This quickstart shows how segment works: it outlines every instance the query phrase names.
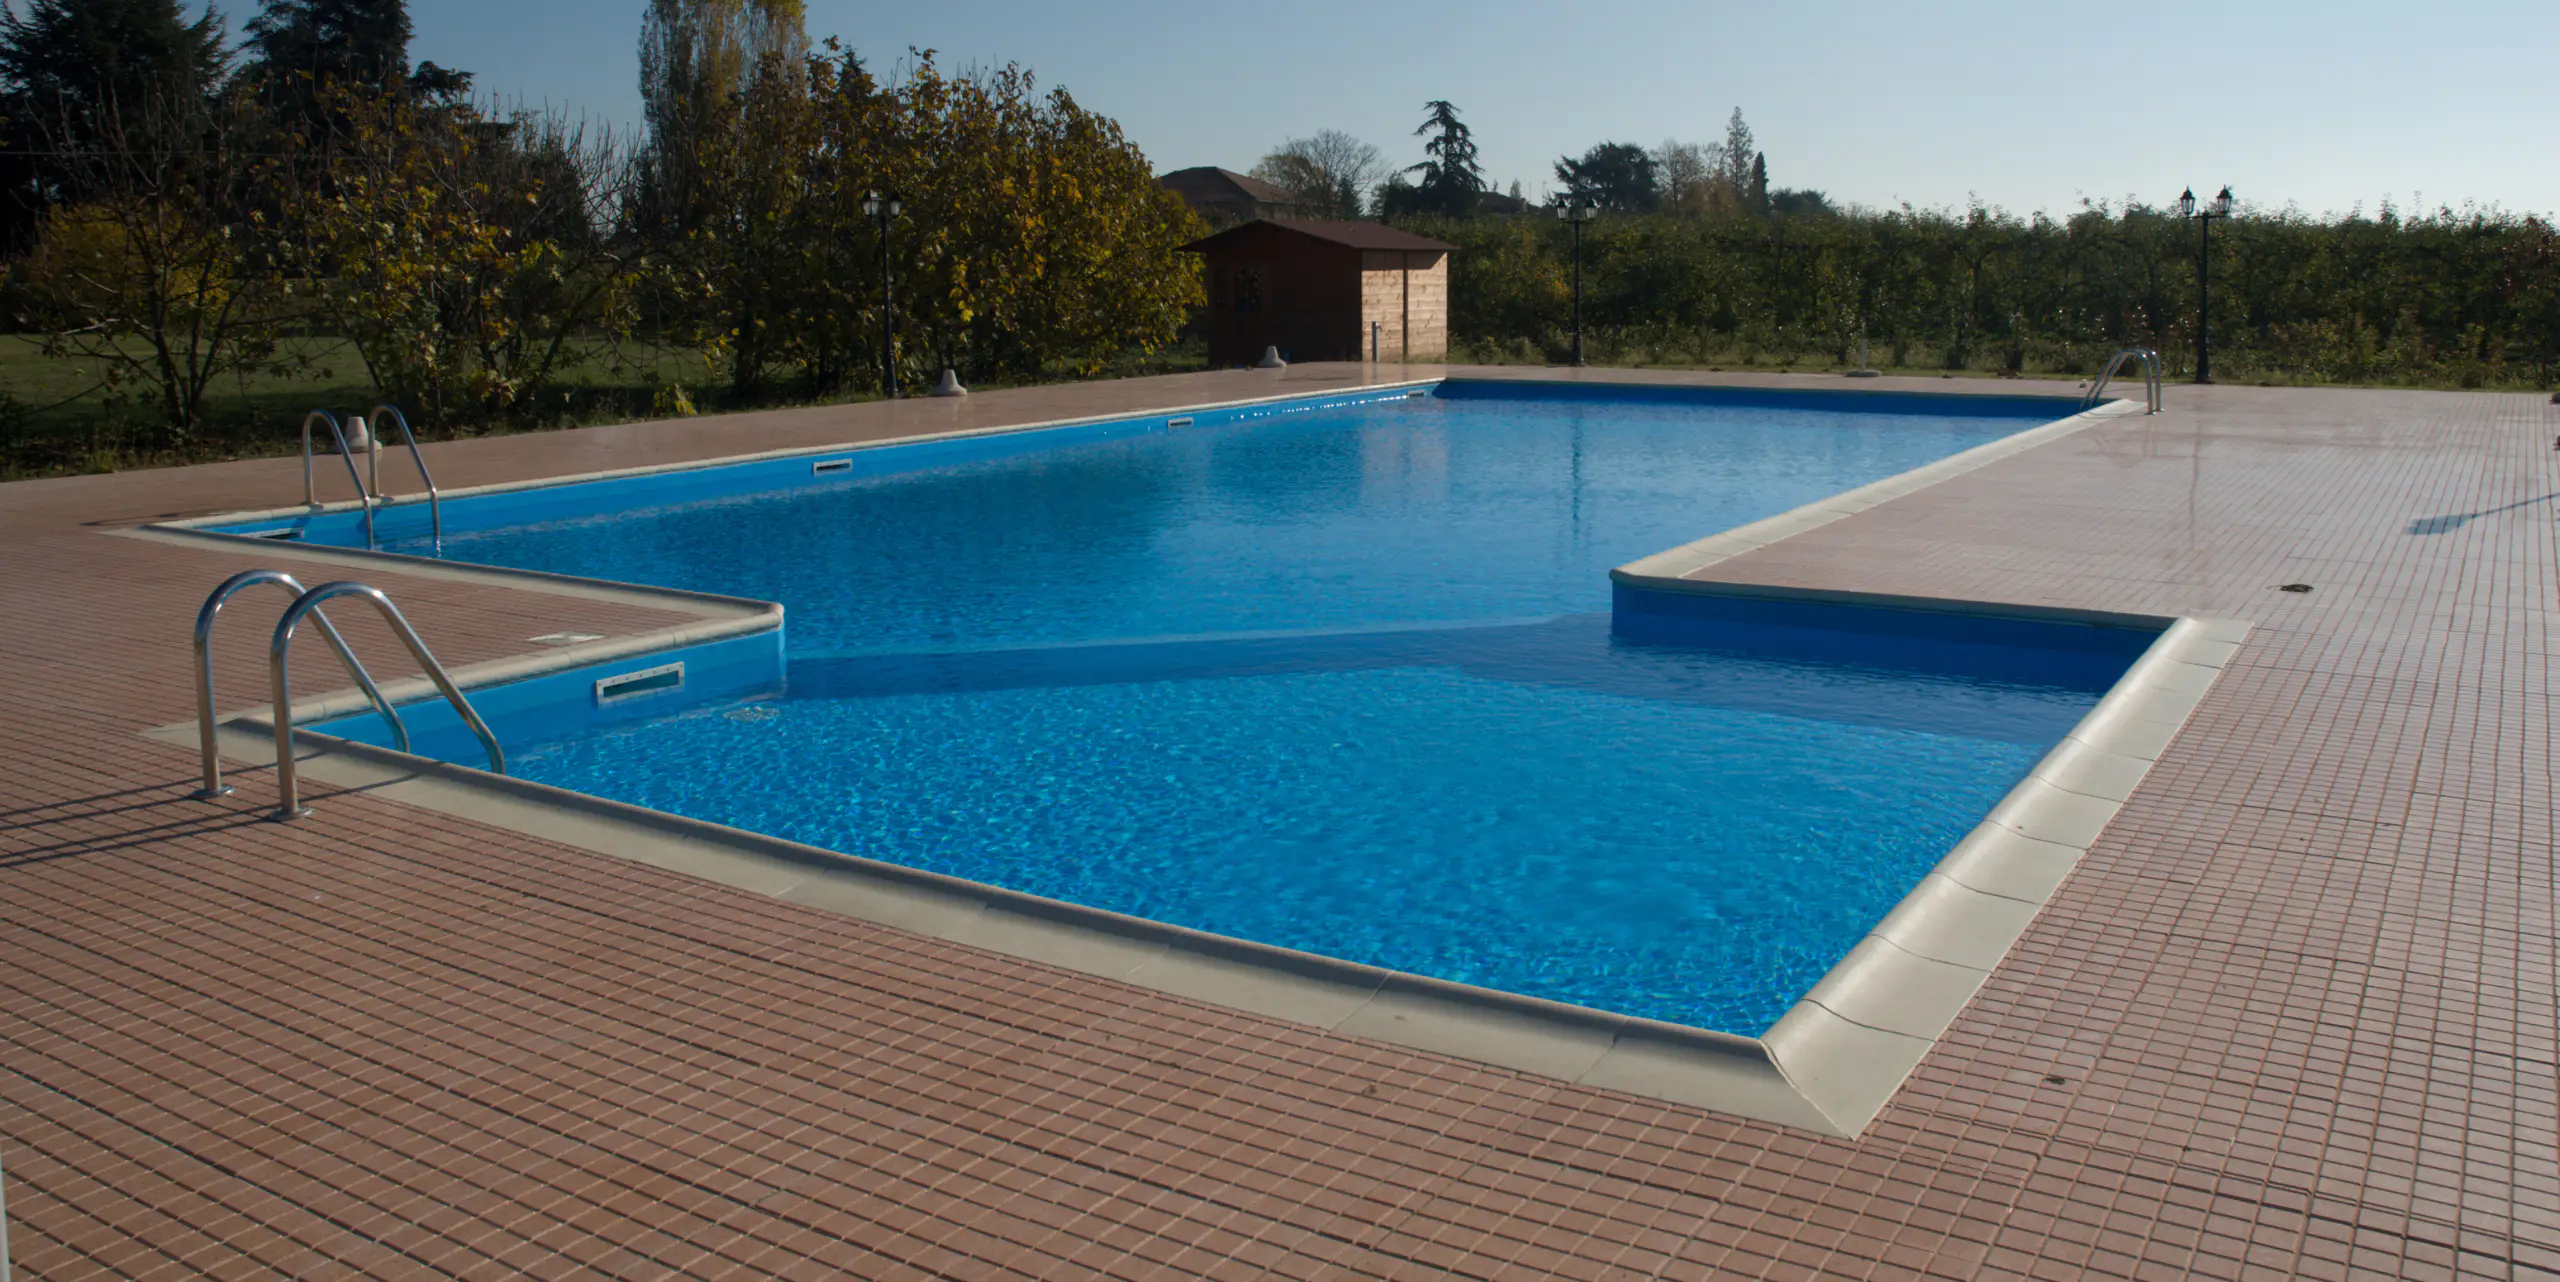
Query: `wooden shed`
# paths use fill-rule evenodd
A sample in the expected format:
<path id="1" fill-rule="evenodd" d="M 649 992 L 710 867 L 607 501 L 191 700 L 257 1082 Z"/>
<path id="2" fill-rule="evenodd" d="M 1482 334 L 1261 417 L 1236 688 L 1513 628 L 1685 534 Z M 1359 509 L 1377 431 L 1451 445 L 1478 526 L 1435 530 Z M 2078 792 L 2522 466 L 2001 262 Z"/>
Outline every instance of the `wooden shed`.
<path id="1" fill-rule="evenodd" d="M 1253 363 L 1271 346 L 1291 361 L 1368 359 L 1374 326 L 1379 360 L 1399 362 L 1443 360 L 1448 346 L 1450 244 L 1371 222 L 1262 219 L 1244 224 L 1181 247 L 1206 259 L 1208 359 L 1214 367 Z"/>

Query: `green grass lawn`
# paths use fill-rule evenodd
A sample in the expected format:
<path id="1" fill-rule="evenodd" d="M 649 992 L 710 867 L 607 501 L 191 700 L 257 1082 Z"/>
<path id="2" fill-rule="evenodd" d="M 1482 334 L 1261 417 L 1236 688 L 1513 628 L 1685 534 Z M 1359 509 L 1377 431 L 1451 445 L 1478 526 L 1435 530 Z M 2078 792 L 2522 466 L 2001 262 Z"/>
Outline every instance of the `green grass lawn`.
<path id="1" fill-rule="evenodd" d="M 205 429 L 198 438 L 173 449 L 163 441 L 149 388 L 105 389 L 93 367 L 45 356 L 38 338 L 0 334 L 0 480 L 295 453 L 299 446 L 299 424 L 310 409 L 361 413 L 382 398 L 355 347 L 341 339 L 290 339 L 293 374 L 255 373 L 223 380 L 208 396 Z M 861 396 L 777 397 L 750 404 L 730 403 L 724 370 L 680 346 L 584 339 L 555 386 L 506 421 L 495 424 L 443 424 L 411 404 L 401 406 L 422 439 L 442 439 L 645 419 L 667 413 L 660 389 L 679 385 L 699 412 L 865 399 Z M 1656 350 L 1599 339 L 1590 354 L 1593 366 L 1835 374 L 1840 368 L 1829 352 L 1767 353 L 1703 346 Z M 1124 357 L 1092 377 L 1113 378 L 1206 369 L 1204 350 L 1196 341 L 1160 353 Z M 1451 359 L 1461 363 L 1550 363 L 1553 355 L 1529 345 L 1460 342 Z M 1885 373 L 1966 378 L 1998 377 L 1995 353 L 1950 372 L 1941 363 L 1895 367 L 1880 348 L 1870 358 Z M 2271 385 L 2319 382 L 2248 368 L 2242 361 L 2226 372 L 2225 382 Z M 2025 377 L 2086 379 L 2031 358 Z M 1037 382 L 1067 381 L 1086 376 L 1062 369 Z M 2118 384 L 2139 393 L 2139 373 L 2128 370 Z M 989 390 L 1012 384 L 989 379 L 972 385 Z"/>
<path id="2" fill-rule="evenodd" d="M 341 339 L 291 339 L 296 373 L 284 376 L 261 373 L 225 379 L 207 396 L 205 429 L 198 438 L 174 449 L 161 442 L 157 409 L 146 388 L 104 389 L 94 369 L 43 355 L 41 339 L 0 334 L 0 480 L 295 453 L 302 420 L 311 409 L 361 413 L 383 398 L 354 347 Z M 637 420 L 665 414 L 660 389 L 680 385 L 698 412 L 869 399 L 870 393 L 813 398 L 785 396 L 735 405 L 726 394 L 727 372 L 682 346 L 586 339 L 553 387 L 504 423 L 442 424 L 412 405 L 401 406 L 422 441 Z M 1204 350 L 1195 342 L 1157 353 L 1123 357 L 1092 377 L 1113 378 L 1204 369 Z M 1070 381 L 1087 376 L 1061 368 L 1038 382 Z M 1015 383 L 990 380 L 972 385 L 991 390 Z"/>
<path id="3" fill-rule="evenodd" d="M 0 334 L 0 479 L 292 453 L 299 448 L 299 424 L 311 409 L 361 413 L 383 398 L 355 347 L 342 340 L 319 337 L 287 340 L 292 374 L 253 373 L 222 379 L 208 395 L 203 435 L 179 449 L 160 444 L 160 417 L 149 387 L 106 388 L 92 365 L 45 357 L 41 338 Z M 545 404 L 503 426 L 439 424 L 413 406 L 401 406 L 422 438 L 431 439 L 646 417 L 656 385 L 675 382 L 693 389 L 698 404 L 720 375 L 685 348 L 587 340 Z"/>

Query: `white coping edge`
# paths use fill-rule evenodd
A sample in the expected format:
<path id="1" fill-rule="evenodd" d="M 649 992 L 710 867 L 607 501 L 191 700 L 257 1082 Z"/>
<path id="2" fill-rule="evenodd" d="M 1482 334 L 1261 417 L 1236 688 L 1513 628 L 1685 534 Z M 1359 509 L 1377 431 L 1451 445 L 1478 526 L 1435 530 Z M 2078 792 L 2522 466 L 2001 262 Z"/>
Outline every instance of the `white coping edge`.
<path id="1" fill-rule="evenodd" d="M 278 541 L 168 524 L 154 524 L 101 531 L 112 536 L 258 555 L 283 560 L 355 567 L 387 567 L 406 577 L 469 583 L 486 583 L 515 590 L 700 615 L 706 618 L 781 617 L 782 604 L 743 597 L 630 583 L 537 570 L 450 561 L 386 551 Z"/>
<path id="2" fill-rule="evenodd" d="M 1847 517 L 1900 497 L 2072 434 L 2103 419 L 2141 413 L 2142 406 L 2128 400 L 2113 400 L 2041 426 L 1994 440 L 1925 465 L 1790 510 L 1631 562 L 1612 573 L 1626 580 L 1676 579 L 1698 572 L 1724 560 Z"/>
<path id="3" fill-rule="evenodd" d="M 1141 919 L 874 860 L 303 730 L 295 738 L 302 777 L 883 925 L 1212 1004 L 1351 1035 L 1835 1134 L 1845 1133 L 1789 1086 L 1777 1062 L 1760 1040 L 1642 1019 L 1439 980 Z M 223 721 L 218 740 L 224 755 L 251 767 L 274 764 L 272 724 L 261 712 Z M 192 747 L 197 731 L 191 720 L 147 732 L 155 740 Z"/>
<path id="4" fill-rule="evenodd" d="M 441 498 L 453 499 L 598 481 L 710 469 L 757 462 L 923 443 L 1015 434 L 1091 424 L 1177 416 L 1320 398 L 1433 386 L 1449 379 L 1438 375 L 1420 378 L 1339 384 L 1327 389 L 1298 391 L 1164 409 L 1094 414 L 1026 423 L 934 431 L 868 441 L 792 447 L 711 458 L 569 474 L 439 491 Z M 358 510 L 360 500 L 347 500 L 216 514 L 162 522 L 143 527 L 171 531 Z M 422 493 L 376 499 L 376 509 L 426 504 L 429 496 Z"/>
<path id="5" fill-rule="evenodd" d="M 255 554 L 266 559 L 353 567 L 382 566 L 408 577 L 483 584 L 521 592 L 644 607 L 699 616 L 696 621 L 452 668 L 448 675 L 466 691 L 643 654 L 782 628 L 786 612 L 780 603 L 678 589 L 629 584 L 542 571 L 444 561 L 398 553 L 277 542 L 173 526 L 149 525 L 103 531 L 114 536 Z M 372 706 L 358 687 L 348 686 L 294 702 L 295 722 L 327 720 Z M 439 689 L 424 674 L 380 683 L 381 694 L 395 706 L 436 697 Z M 273 717 L 271 702 L 241 714 L 266 719 Z M 195 721 L 183 722 L 187 743 L 196 742 Z"/>
<path id="6" fill-rule="evenodd" d="M 1861 1133 L 1956 1018 L 2125 801 L 2247 635 L 2245 622 L 2180 619 L 2170 626 L 2105 698 L 1841 961 L 1760 1038 L 1742 1037 L 1464 985 L 1178 927 L 931 873 L 305 731 L 296 737 L 304 777 L 535 837 L 962 944 L 1243 1011 L 1612 1090 L 1846 1137 Z M 255 766 L 274 763 L 272 724 L 263 708 L 224 722 L 219 737 L 225 755 Z M 296 720 L 363 710 L 361 697 L 347 693 L 296 703 Z M 197 731 L 192 720 L 149 732 L 156 740 L 192 746 Z M 456 674 L 467 686 L 518 662 L 509 659 Z"/>
<path id="7" fill-rule="evenodd" d="M 1758 1039 L 1671 1024 L 1373 967 L 1056 901 L 305 731 L 296 736 L 304 775 L 315 780 L 868 921 L 1216 1005 L 1592 1086 L 1852 1138 L 1863 1131 L 1961 1012 L 2175 736 L 2249 632 L 2249 623 L 1718 583 L 1677 577 L 2139 408 L 2119 400 L 1795 510 L 1619 567 L 1612 580 L 1654 590 L 1809 599 L 1885 607 L 2165 629 L 2117 684 L 1853 950 Z M 414 558 L 263 544 L 271 554 L 323 561 L 416 563 L 465 579 L 485 573 L 559 582 L 511 585 L 574 594 L 692 597 L 697 607 L 767 604 L 772 614 L 724 619 L 471 666 L 453 674 L 467 688 L 780 624 L 779 605 Z M 254 765 L 275 763 L 271 705 L 225 721 L 217 731 L 225 754 Z M 822 447 L 495 487 L 469 493 L 832 451 Z M 296 723 L 363 709 L 352 688 L 295 703 Z M 135 536 L 260 541 L 165 526 L 118 532 Z M 195 744 L 192 719 L 147 732 L 164 743 Z M 420 677 L 384 687 L 395 703 L 433 689 Z M 959 433 L 831 447 L 874 448 Z M 1150 411 L 1038 425 L 1154 417 Z M 258 519 L 236 513 L 191 524 Z M 1433 384 L 1427 379 L 1347 390 Z"/>
<path id="8" fill-rule="evenodd" d="M 2189 617 L 2171 623 L 2100 702 L 1825 976 L 1759 1039 L 1806 1100 L 1851 1136 L 1870 1123 L 1962 1011 L 2110 823 L 2204 698 L 2251 629 L 2246 621 Z M 1960 603 L 1964 613 L 2061 619 L 2061 611 L 2015 612 L 1977 603 Z M 1837 599 L 1893 608 L 1898 599 L 1840 594 Z M 2089 621 L 2113 625 L 2127 616 L 2095 614 Z"/>

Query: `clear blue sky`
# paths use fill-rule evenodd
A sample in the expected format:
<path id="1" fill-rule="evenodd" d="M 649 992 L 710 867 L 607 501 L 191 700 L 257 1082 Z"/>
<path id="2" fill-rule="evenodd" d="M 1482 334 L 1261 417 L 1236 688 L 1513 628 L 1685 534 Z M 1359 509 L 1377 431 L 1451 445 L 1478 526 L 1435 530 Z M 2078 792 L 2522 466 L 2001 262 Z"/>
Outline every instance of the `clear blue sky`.
<path id="1" fill-rule="evenodd" d="M 838 35 L 884 70 L 912 46 L 938 49 L 946 67 L 1019 61 L 1120 123 L 1161 171 L 1205 163 L 1243 170 L 1280 139 L 1332 126 L 1365 137 L 1401 163 L 1421 158 L 1411 133 L 1426 98 L 1451 98 L 1474 128 L 1490 177 L 1538 193 L 1556 156 L 1603 141 L 1715 140 L 1738 104 L 1768 155 L 1773 186 L 1812 187 L 1864 205 L 1960 206 L 1971 196 L 2017 211 L 2067 211 L 2083 199 L 2165 201 L 2190 184 L 2203 196 L 2227 182 L 2246 200 L 2316 212 L 2475 200 L 2548 215 L 2560 206 L 2560 0 L 2172 0 L 2126 7 L 2037 0 L 1803 0 L 1713 4 L 1687 0 L 1309 0 L 1256 4 L 1119 0 L 808 0 L 811 36 Z M 412 0 L 416 56 L 478 72 L 480 88 L 621 123 L 635 120 L 638 0 Z"/>

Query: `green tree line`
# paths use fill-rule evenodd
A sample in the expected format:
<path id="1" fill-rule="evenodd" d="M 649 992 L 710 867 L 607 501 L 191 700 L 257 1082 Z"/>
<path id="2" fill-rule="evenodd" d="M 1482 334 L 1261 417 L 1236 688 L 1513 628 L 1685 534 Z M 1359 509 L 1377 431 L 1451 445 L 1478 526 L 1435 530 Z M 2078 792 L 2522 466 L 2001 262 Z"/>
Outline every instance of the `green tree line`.
<path id="1" fill-rule="evenodd" d="M 2230 380 L 2544 387 L 2560 379 L 2560 235 L 2543 219 L 2475 209 L 2329 218 L 2252 210 L 2211 225 L 2209 250 L 2197 222 L 2158 209 L 2091 207 L 2064 218 L 1911 209 L 1788 216 L 1727 209 L 1696 215 L 1604 215 L 1585 231 L 1584 312 L 1595 357 L 1614 362 L 1845 365 L 1863 337 L 1880 365 L 2012 373 L 2088 374 L 2119 346 L 2154 346 L 2175 373 L 2189 369 L 2199 320 L 2199 257 L 2209 262 L 2211 344 L 2217 376 Z M 1458 245 L 1452 260 L 1452 329 L 1463 357 L 1552 361 L 1568 348 L 1572 240 L 1552 217 L 1410 218 L 1402 224 Z"/>
<path id="2" fill-rule="evenodd" d="M 1173 251 L 1201 228 L 1114 124 L 1014 67 L 951 75 L 920 51 L 885 78 L 836 42 L 807 39 L 796 0 L 651 0 L 640 31 L 647 134 L 636 141 L 475 97 L 467 72 L 407 62 L 408 20 L 401 0 L 266 0 L 241 48 L 226 46 L 210 13 L 190 19 L 175 0 L 34 0 L 0 15 L 0 243 L 8 254 L 4 300 L 12 327 L 93 382 L 85 391 L 146 423 L 135 453 L 200 453 L 220 389 L 254 377 L 285 380 L 352 357 L 374 389 L 444 428 L 505 428 L 603 413 L 690 413 L 699 395 L 744 404 L 914 389 L 948 366 L 973 379 L 1077 376 L 1174 342 L 1199 292 L 1195 267 Z M 579 407 L 580 371 L 628 360 L 642 403 Z M 21 436 L 37 407 L 0 397 L 0 437 Z M 894 201 L 901 214 L 884 222 L 865 211 Z"/>
<path id="3" fill-rule="evenodd" d="M 2209 244 L 2199 223 L 2162 208 L 2087 206 L 2066 216 L 2022 217 L 1978 205 L 1961 211 L 1840 209 L 1822 192 L 1771 187 L 1767 159 L 1737 107 L 1719 143 L 1602 144 L 1556 161 L 1557 199 L 1602 211 L 1585 229 L 1585 315 L 1589 355 L 1606 363 L 1850 365 L 1864 340 L 1876 365 L 2009 374 L 2088 374 L 2121 346 L 2156 347 L 2175 374 L 2190 370 L 2202 316 L 2198 265 L 2209 266 L 2211 345 L 2221 378 L 2289 382 L 2545 387 L 2560 381 L 2560 238 L 2547 220 L 2476 207 L 2321 218 L 2258 208 L 2213 223 Z M 1571 231 L 1544 209 L 1491 217 L 1472 133 L 1449 102 L 1425 105 L 1423 162 L 1397 171 L 1371 145 L 1331 129 L 1275 148 L 1255 171 L 1335 216 L 1358 216 L 1362 184 L 1375 187 L 1365 206 L 1390 222 L 1452 242 L 1452 332 L 1458 359 L 1551 363 L 1570 353 Z"/>

